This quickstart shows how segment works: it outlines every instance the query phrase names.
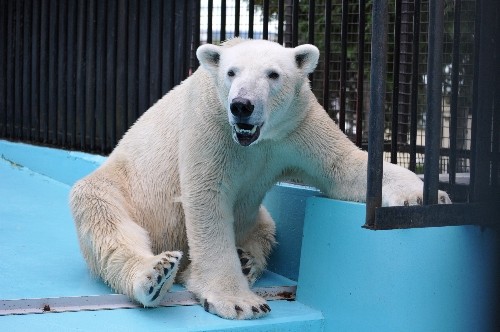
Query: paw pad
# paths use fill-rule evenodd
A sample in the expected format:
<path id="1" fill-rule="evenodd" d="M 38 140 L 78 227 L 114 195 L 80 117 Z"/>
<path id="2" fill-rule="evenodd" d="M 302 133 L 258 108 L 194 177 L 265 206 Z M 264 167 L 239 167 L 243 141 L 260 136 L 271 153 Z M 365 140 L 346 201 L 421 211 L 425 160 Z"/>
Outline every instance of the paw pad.
<path id="1" fill-rule="evenodd" d="M 156 256 L 156 258 L 161 257 L 154 265 L 151 272 L 146 275 L 145 279 L 146 283 L 143 287 L 144 291 L 143 295 L 138 294 L 138 299 L 145 305 L 153 305 L 154 303 L 159 297 L 165 285 L 169 283 L 168 288 L 172 284 L 176 274 L 178 264 L 183 254 L 179 252 L 166 252 Z"/>

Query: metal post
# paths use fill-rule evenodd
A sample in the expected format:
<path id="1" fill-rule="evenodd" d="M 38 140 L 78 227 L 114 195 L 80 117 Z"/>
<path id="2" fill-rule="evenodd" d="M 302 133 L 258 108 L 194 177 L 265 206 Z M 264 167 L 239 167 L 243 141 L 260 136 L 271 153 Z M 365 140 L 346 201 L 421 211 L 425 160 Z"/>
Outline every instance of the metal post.
<path id="1" fill-rule="evenodd" d="M 358 57 L 357 88 L 356 113 L 356 145 L 360 148 L 362 144 L 363 124 L 363 112 L 364 90 L 364 57 L 365 35 L 365 0 L 359 0 L 359 11 L 358 16 L 359 20 L 358 27 L 359 34 L 358 45 Z"/>
<path id="2" fill-rule="evenodd" d="M 460 25 L 461 17 L 460 13 L 461 9 L 461 0 L 455 0 L 454 26 L 453 37 L 452 77 L 452 86 L 450 108 L 450 151 L 448 172 L 449 174 L 449 190 L 448 192 L 453 200 L 455 198 L 456 182 L 456 160 L 457 138 L 458 104 L 459 76 L 460 41 Z"/>
<path id="3" fill-rule="evenodd" d="M 411 90 L 410 126 L 410 156 L 409 169 L 414 172 L 416 171 L 416 152 L 417 130 L 418 93 L 419 75 L 419 56 L 420 34 L 420 0 L 415 0 L 414 7 L 413 30 L 412 55 L 412 67 Z"/>
<path id="4" fill-rule="evenodd" d="M 427 106 L 425 136 L 425 151 L 424 192 L 423 197 L 424 205 L 437 204 L 438 200 L 439 168 L 439 154 L 441 134 L 441 114 L 442 92 L 442 67 L 443 35 L 444 23 L 443 25 L 444 7 L 444 0 L 430 0 L 429 7 L 429 45 L 428 50 L 427 91 Z"/>
<path id="5" fill-rule="evenodd" d="M 381 206 L 382 198 L 383 151 L 384 114 L 385 106 L 386 78 L 387 48 L 388 14 L 388 7 L 387 0 L 374 0 L 372 11 L 372 48 L 371 57 L 370 98 L 369 132 L 368 151 L 367 184 L 366 209 L 366 222 L 364 227 L 371 228 L 374 226 L 375 218 L 375 209 Z"/>

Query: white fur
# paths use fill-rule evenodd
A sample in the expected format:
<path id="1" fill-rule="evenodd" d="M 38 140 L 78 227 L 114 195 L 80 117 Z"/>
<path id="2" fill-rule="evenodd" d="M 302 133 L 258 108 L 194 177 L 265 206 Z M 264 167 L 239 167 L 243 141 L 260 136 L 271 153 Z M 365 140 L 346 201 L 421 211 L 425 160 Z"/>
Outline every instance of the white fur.
<path id="1" fill-rule="evenodd" d="M 274 242 L 275 224 L 261 203 L 267 190 L 277 182 L 288 178 L 299 179 L 322 190 L 328 196 L 346 200 L 365 201 L 367 154 L 357 148 L 338 128 L 319 104 L 310 89 L 307 75 L 315 69 L 319 55 L 317 48 L 309 44 L 288 49 L 267 41 L 246 41 L 234 39 L 221 46 L 203 45 L 196 51 L 202 67 L 150 108 L 129 130 L 103 165 L 74 186 L 71 195 L 71 205 L 83 254 L 91 270 L 118 291 L 147 306 L 157 305 L 179 271 L 178 279 L 197 295 L 206 310 L 226 318 L 255 318 L 266 314 L 269 310 L 265 300 L 251 292 L 250 285 L 264 268 Z M 404 168 L 384 163 L 383 205 L 417 204 L 422 197 L 422 180 Z M 262 126 L 259 138 L 249 146 L 241 146 L 233 139 L 232 128 L 236 120 L 229 110 L 231 102 L 235 97 L 243 97 L 251 101 L 255 107 L 250 119 Z M 250 272 L 246 277 L 243 273 L 240 257 Z M 442 202 L 449 202 L 448 196 L 440 191 Z M 244 253 L 238 258 L 237 247 Z M 188 253 L 181 262 L 181 252 Z M 228 77 L 229 69 L 235 73 Z"/>

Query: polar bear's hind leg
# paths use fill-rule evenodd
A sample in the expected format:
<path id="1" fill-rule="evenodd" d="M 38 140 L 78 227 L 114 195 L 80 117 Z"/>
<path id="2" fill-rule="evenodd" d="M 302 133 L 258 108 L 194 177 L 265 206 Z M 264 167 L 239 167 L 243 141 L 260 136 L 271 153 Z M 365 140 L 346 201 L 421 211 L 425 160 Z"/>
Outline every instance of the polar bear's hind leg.
<path id="1" fill-rule="evenodd" d="M 251 286 L 255 283 L 267 266 L 267 259 L 276 243 L 275 238 L 275 225 L 273 220 L 263 205 L 259 209 L 255 224 L 246 234 L 240 234 L 240 240 L 237 244 L 237 251 L 240 261 L 243 273 Z"/>
<path id="2" fill-rule="evenodd" d="M 167 251 L 155 256 L 152 251 L 150 238 L 146 230 L 133 221 L 128 212 L 129 205 L 125 197 L 124 190 L 117 181 L 113 180 L 104 174 L 95 173 L 78 182 L 73 188 L 71 194 L 71 207 L 75 222 L 82 253 L 89 267 L 93 273 L 99 276 L 116 291 L 126 295 L 145 306 L 156 306 L 173 283 L 177 272 L 182 253 L 177 251 Z"/>

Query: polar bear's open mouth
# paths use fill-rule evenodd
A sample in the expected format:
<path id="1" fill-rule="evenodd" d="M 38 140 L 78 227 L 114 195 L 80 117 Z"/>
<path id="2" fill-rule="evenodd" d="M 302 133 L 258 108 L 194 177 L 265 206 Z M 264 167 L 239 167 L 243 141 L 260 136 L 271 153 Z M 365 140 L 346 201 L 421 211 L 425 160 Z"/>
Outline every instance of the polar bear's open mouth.
<path id="1" fill-rule="evenodd" d="M 260 134 L 260 126 L 241 123 L 237 123 L 233 125 L 233 137 L 240 145 L 244 146 L 248 146 L 257 140 Z"/>

